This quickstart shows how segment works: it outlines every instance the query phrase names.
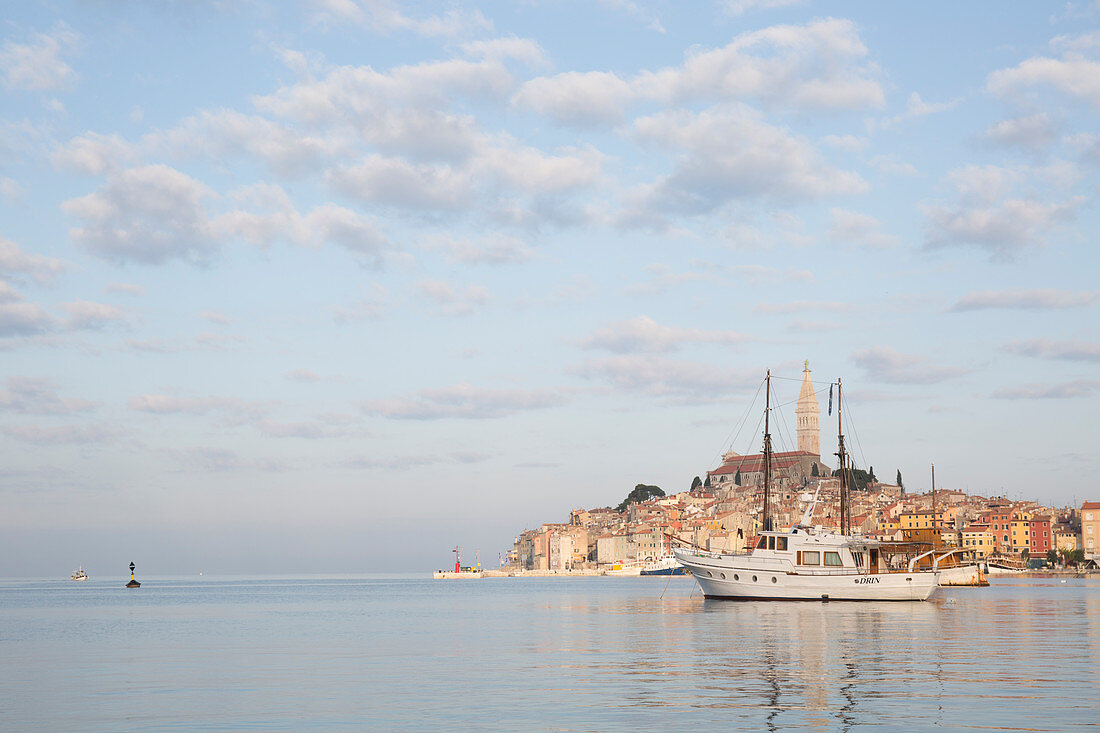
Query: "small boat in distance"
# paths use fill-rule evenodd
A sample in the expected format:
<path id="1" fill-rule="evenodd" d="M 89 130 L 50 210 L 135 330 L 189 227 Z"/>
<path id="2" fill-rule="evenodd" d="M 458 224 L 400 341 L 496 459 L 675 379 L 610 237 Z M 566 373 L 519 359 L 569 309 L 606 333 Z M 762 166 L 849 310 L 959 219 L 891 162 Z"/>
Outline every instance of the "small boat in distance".
<path id="1" fill-rule="evenodd" d="M 675 556 L 669 555 L 660 558 L 643 566 L 640 572 L 641 576 L 662 575 L 682 575 L 686 574 L 686 568 L 678 562 Z"/>
<path id="2" fill-rule="evenodd" d="M 77 570 L 73 572 L 71 576 L 71 580 L 76 581 L 88 581 L 88 576 L 81 565 Z"/>

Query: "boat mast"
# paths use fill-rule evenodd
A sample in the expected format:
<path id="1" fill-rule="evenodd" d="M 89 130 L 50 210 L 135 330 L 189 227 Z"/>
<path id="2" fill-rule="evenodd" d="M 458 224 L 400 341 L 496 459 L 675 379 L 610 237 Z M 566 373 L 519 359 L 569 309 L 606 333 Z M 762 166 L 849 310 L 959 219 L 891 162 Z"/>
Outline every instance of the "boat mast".
<path id="1" fill-rule="evenodd" d="M 770 508 L 771 459 L 772 453 L 769 418 L 770 414 L 770 368 L 766 377 L 766 400 L 764 446 L 763 450 L 764 468 L 763 518 L 762 525 L 764 532 L 773 530 Z"/>
<path id="2" fill-rule="evenodd" d="M 932 546 L 935 547 L 937 543 L 936 540 L 938 535 L 936 513 L 936 495 L 935 484 L 934 461 L 931 465 L 931 484 L 932 522 L 931 522 L 933 529 Z"/>
<path id="3" fill-rule="evenodd" d="M 850 506 L 847 465 L 847 457 L 844 442 L 841 413 L 842 409 L 841 390 L 841 379 L 838 377 L 837 384 L 838 445 L 837 455 L 839 459 L 840 484 L 839 493 L 839 532 L 843 535 L 851 535 L 850 518 Z"/>

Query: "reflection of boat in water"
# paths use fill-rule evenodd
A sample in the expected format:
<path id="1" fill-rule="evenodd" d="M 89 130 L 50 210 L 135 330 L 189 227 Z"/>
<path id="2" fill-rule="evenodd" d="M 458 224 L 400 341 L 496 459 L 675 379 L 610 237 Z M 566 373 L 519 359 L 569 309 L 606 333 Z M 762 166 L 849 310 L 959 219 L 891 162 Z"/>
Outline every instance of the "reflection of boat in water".
<path id="1" fill-rule="evenodd" d="M 876 539 L 851 536 L 848 476 L 850 470 L 842 432 L 838 429 L 838 446 L 840 489 L 840 524 L 838 533 L 811 524 L 817 496 L 807 497 L 807 506 L 800 521 L 786 531 L 774 530 L 770 509 L 772 447 L 769 429 L 770 399 L 770 371 L 767 378 L 763 464 L 763 494 L 762 529 L 755 547 L 747 553 L 716 553 L 695 548 L 674 550 L 675 557 L 693 574 L 707 598 L 779 600 L 863 600 L 924 601 L 938 588 L 938 558 L 932 552 L 898 553 Z M 840 383 L 838 379 L 838 426 L 841 422 Z M 916 565 L 927 557 L 932 565 L 924 570 Z"/>
<path id="2" fill-rule="evenodd" d="M 656 575 L 681 575 L 686 574 L 686 568 L 678 562 L 675 556 L 665 556 L 658 559 L 643 566 L 639 574 L 645 576 Z"/>
<path id="3" fill-rule="evenodd" d="M 77 570 L 73 572 L 71 576 L 71 580 L 76 581 L 84 581 L 88 580 L 88 576 L 81 565 Z"/>

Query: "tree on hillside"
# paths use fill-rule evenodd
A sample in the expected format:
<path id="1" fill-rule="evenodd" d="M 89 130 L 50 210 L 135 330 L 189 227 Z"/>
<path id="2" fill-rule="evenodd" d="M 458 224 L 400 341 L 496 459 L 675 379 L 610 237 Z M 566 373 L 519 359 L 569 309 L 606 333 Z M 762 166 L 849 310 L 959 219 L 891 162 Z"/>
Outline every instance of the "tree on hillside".
<path id="1" fill-rule="evenodd" d="M 651 498 L 665 496 L 665 492 L 657 486 L 638 484 L 633 489 L 616 509 L 620 513 L 624 511 L 630 504 L 643 502 Z"/>
<path id="2" fill-rule="evenodd" d="M 869 473 L 860 469 L 848 469 L 847 478 L 847 482 L 850 489 L 861 491 L 865 491 L 870 478 Z M 832 477 L 840 477 L 840 470 L 838 469 L 832 472 Z"/>
<path id="3" fill-rule="evenodd" d="M 734 482 L 736 486 L 741 486 L 742 478 L 741 473 L 739 467 L 734 478 Z"/>
<path id="4" fill-rule="evenodd" d="M 1059 556 L 1057 551 L 1053 549 L 1049 549 L 1046 554 L 1046 559 L 1049 564 L 1053 566 L 1058 564 L 1059 560 Z"/>
<path id="5" fill-rule="evenodd" d="M 711 486 L 711 478 L 709 472 L 703 484 L 705 488 L 710 488 Z"/>
<path id="6" fill-rule="evenodd" d="M 902 481 L 902 477 L 899 469 L 898 468 L 896 478 L 896 483 L 901 490 L 900 494 L 904 495 L 904 485 Z"/>
<path id="7" fill-rule="evenodd" d="M 874 472 L 873 466 L 870 466 L 868 473 L 868 481 L 874 484 L 878 480 Z"/>
<path id="8" fill-rule="evenodd" d="M 811 476 L 814 477 L 819 477 L 820 475 L 817 463 L 815 462 L 812 466 Z"/>
<path id="9" fill-rule="evenodd" d="M 702 481 L 699 476 L 696 476 L 693 481 L 691 487 L 690 491 L 694 491 L 702 485 Z"/>

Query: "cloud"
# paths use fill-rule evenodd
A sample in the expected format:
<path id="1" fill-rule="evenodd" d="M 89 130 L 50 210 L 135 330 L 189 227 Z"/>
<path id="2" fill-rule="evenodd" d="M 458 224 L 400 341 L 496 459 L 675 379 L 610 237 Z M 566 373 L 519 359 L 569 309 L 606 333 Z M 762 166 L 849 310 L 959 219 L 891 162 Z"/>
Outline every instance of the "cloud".
<path id="1" fill-rule="evenodd" d="M 313 440 L 334 437 L 348 434 L 348 430 L 341 426 L 333 426 L 318 420 L 291 422 L 279 422 L 267 419 L 256 421 L 255 427 L 260 433 L 268 437 L 309 439 Z"/>
<path id="2" fill-rule="evenodd" d="M 1004 97 L 1022 98 L 1027 90 L 1048 88 L 1100 108 L 1100 62 L 1082 56 L 1078 49 L 1068 48 L 1061 58 L 1043 57 L 1032 57 L 1013 67 L 994 71 L 987 78 L 987 90 L 996 95 Z"/>
<path id="3" fill-rule="evenodd" d="M 1049 168 L 1042 169 L 971 165 L 952 171 L 947 178 L 956 188 L 956 199 L 948 203 L 922 204 L 920 208 L 926 219 L 925 243 L 928 248 L 974 246 L 987 251 L 993 260 L 1009 260 L 1028 247 L 1045 245 L 1047 233 L 1074 218 L 1077 211 L 1087 200 L 1082 196 L 1074 196 L 1061 200 L 1044 201 L 1039 199 L 1037 193 L 1020 191 L 1021 185 L 1031 178 L 1043 178 L 1057 172 Z M 1068 180 L 1063 169 L 1058 175 L 1064 184 Z"/>
<path id="4" fill-rule="evenodd" d="M 1059 360 L 1095 362 L 1100 362 L 1100 342 L 1081 342 L 1059 341 L 1044 339 L 1031 339 L 1010 342 L 1002 347 L 1004 351 L 1019 355 Z"/>
<path id="5" fill-rule="evenodd" d="M 739 16 L 749 11 L 756 10 L 768 10 L 795 6 L 803 4 L 804 0 L 725 0 L 724 5 L 728 13 L 735 16 Z"/>
<path id="6" fill-rule="evenodd" d="M 86 400 L 59 397 L 51 380 L 21 376 L 13 376 L 6 379 L 7 390 L 0 390 L 0 411 L 12 412 L 22 414 L 37 414 L 64 415 L 91 410 L 96 405 Z"/>
<path id="7" fill-rule="evenodd" d="M 129 409 L 160 415 L 182 414 L 198 416 L 214 413 L 222 415 L 228 424 L 235 425 L 256 421 L 263 417 L 267 409 L 267 405 L 261 403 L 248 401 L 237 398 L 216 396 L 202 397 L 178 397 L 156 394 L 148 394 L 132 397 L 128 402 Z"/>
<path id="8" fill-rule="evenodd" d="M 35 335 L 51 331 L 56 325 L 55 319 L 51 316 L 39 305 L 30 303 L 0 303 L 0 338 Z"/>
<path id="9" fill-rule="evenodd" d="M 141 285 L 126 283 L 109 283 L 104 290 L 108 293 L 118 293 L 136 296 L 144 296 L 146 292 L 145 288 Z"/>
<path id="10" fill-rule="evenodd" d="M 333 308 L 333 317 L 336 322 L 341 324 L 361 322 L 367 320 L 376 320 L 384 314 L 388 305 L 387 301 L 388 293 L 386 288 L 376 283 L 371 283 L 369 287 L 370 293 L 366 296 L 346 306 L 337 306 Z"/>
<path id="11" fill-rule="evenodd" d="M 830 147 L 845 152 L 852 154 L 856 154 L 862 152 L 869 142 L 866 138 L 861 138 L 851 135 L 828 135 L 823 138 L 823 142 Z"/>
<path id="12" fill-rule="evenodd" d="M 1090 397 L 1100 386 L 1100 380 L 1090 379 L 1080 379 L 1057 384 L 1042 383 L 1013 388 L 1001 388 L 994 391 L 992 397 L 1000 399 L 1069 399 Z"/>
<path id="13" fill-rule="evenodd" d="M 417 285 L 421 294 L 438 305 L 440 314 L 451 316 L 458 316 L 469 315 L 488 301 L 489 295 L 488 290 L 481 286 L 470 286 L 464 289 L 456 288 L 445 282 L 434 280 L 424 280 Z"/>
<path id="14" fill-rule="evenodd" d="M 831 239 L 873 249 L 885 249 L 898 246 L 900 242 L 897 237 L 881 232 L 881 222 L 869 215 L 853 212 L 838 208 L 832 208 L 830 212 L 830 226 L 829 235 Z"/>
<path id="15" fill-rule="evenodd" d="M 241 456 L 238 452 L 222 448 L 198 447 L 175 453 L 189 469 L 216 473 L 246 471 L 254 470 L 263 471 L 282 471 L 287 469 L 287 465 L 277 460 L 265 459 L 252 459 Z"/>
<path id="16" fill-rule="evenodd" d="M 469 172 L 447 165 L 415 164 L 401 158 L 384 158 L 378 155 L 371 155 L 355 166 L 337 168 L 328 173 L 328 182 L 340 192 L 358 199 L 402 208 L 458 211 L 470 207 L 473 197 L 474 182 Z"/>
<path id="17" fill-rule="evenodd" d="M 54 166 L 79 173 L 98 176 L 115 171 L 136 161 L 137 153 L 135 146 L 117 135 L 105 135 L 90 131 L 73 139 L 55 149 L 50 158 Z"/>
<path id="18" fill-rule="evenodd" d="M 968 370 L 952 367 L 942 367 L 929 364 L 927 358 L 922 356 L 901 354 L 889 347 L 882 346 L 853 352 L 851 359 L 864 370 L 865 377 L 871 380 L 899 384 L 931 384 L 941 382 L 964 374 Z"/>
<path id="19" fill-rule="evenodd" d="M 477 240 L 461 239 L 446 235 L 428 239 L 425 245 L 427 249 L 444 253 L 451 262 L 467 264 L 487 264 L 492 265 L 517 264 L 529 261 L 534 255 L 534 250 L 523 240 L 516 237 L 494 233 Z"/>
<path id="20" fill-rule="evenodd" d="M 125 434 L 124 430 L 117 426 L 101 424 L 99 425 L 72 425 L 45 427 L 35 425 L 5 426 L 0 429 L 5 434 L 20 441 L 40 445 L 57 445 L 90 444 L 112 441 Z"/>
<path id="21" fill-rule="evenodd" d="M 857 307 L 853 303 L 837 301 L 787 301 L 787 302 L 768 304 L 759 304 L 753 309 L 753 313 L 764 314 L 789 314 L 807 312 L 822 312 L 845 313 L 854 311 Z"/>
<path id="22" fill-rule="evenodd" d="M 277 241 L 286 241 L 302 247 L 319 247 L 327 243 L 335 244 L 357 255 L 367 263 L 375 266 L 380 265 L 390 244 L 379 229 L 375 220 L 343 207 L 329 203 L 316 206 L 304 215 L 298 212 L 289 196 L 281 187 L 271 184 L 256 184 L 237 189 L 229 196 L 241 207 L 218 216 L 213 223 L 213 230 L 221 235 L 238 238 L 255 245 L 268 246 Z"/>
<path id="23" fill-rule="evenodd" d="M 0 73 L 5 87 L 9 89 L 36 91 L 54 91 L 70 88 L 76 78 L 76 74 L 70 66 L 61 59 L 62 53 L 72 50 L 80 37 L 62 24 L 51 34 L 34 34 L 29 42 L 21 44 L 6 40 L 0 50 Z"/>
<path id="24" fill-rule="evenodd" d="M 640 316 L 630 320 L 611 324 L 599 330 L 581 342 L 582 348 L 606 350 L 616 354 L 665 352 L 675 350 L 685 343 L 711 343 L 733 345 L 744 343 L 750 337 L 731 331 L 708 331 L 700 329 L 687 329 L 663 326 L 646 316 Z"/>
<path id="25" fill-rule="evenodd" d="M 490 454 L 454 452 L 447 456 L 429 455 L 418 455 L 381 458 L 374 458 L 360 457 L 345 461 L 343 465 L 349 468 L 366 470 L 379 469 L 404 470 L 432 465 L 449 464 L 458 464 L 467 465 L 483 462 L 492 458 Z"/>
<path id="26" fill-rule="evenodd" d="M 590 360 L 568 370 L 584 378 L 606 381 L 618 389 L 660 397 L 713 400 L 744 391 L 760 381 L 760 373 L 725 368 L 703 363 L 681 361 L 646 355 L 625 355 Z"/>
<path id="27" fill-rule="evenodd" d="M 401 12 L 396 4 L 388 0 L 313 0 L 316 21 L 322 24 L 339 27 L 349 23 L 366 27 L 379 34 L 386 35 L 395 31 L 407 31 L 419 35 L 431 37 L 454 37 L 482 31 L 493 31 L 493 24 L 478 10 L 466 10 L 452 9 L 441 15 L 431 15 L 424 18 L 414 18 Z"/>
<path id="28" fill-rule="evenodd" d="M 884 97 L 875 66 L 864 61 L 868 51 L 860 39 L 856 25 L 847 20 L 826 18 L 798 26 L 779 25 L 738 35 L 727 45 L 718 49 L 690 51 L 681 66 L 641 72 L 627 79 L 609 71 L 566 72 L 550 77 L 540 77 L 525 82 L 513 97 L 513 103 L 533 110 L 563 124 L 576 125 L 618 124 L 625 116 L 627 107 L 636 102 L 653 101 L 672 106 L 698 100 L 726 102 L 757 98 L 770 105 L 799 109 L 857 109 L 882 106 Z"/>
<path id="29" fill-rule="evenodd" d="M 1038 113 L 1030 116 L 1002 120 L 986 130 L 986 137 L 992 142 L 999 145 L 1036 150 L 1046 147 L 1057 139 L 1057 132 L 1046 113 Z"/>
<path id="30" fill-rule="evenodd" d="M 1075 292 L 1053 289 L 1033 289 L 1027 290 L 977 291 L 963 295 L 949 310 L 953 312 L 960 312 L 989 309 L 1013 309 L 1036 310 L 1080 308 L 1090 305 L 1097 300 L 1100 294 L 1092 292 Z"/>
<path id="31" fill-rule="evenodd" d="M 17 244 L 0 236 L 0 274 L 8 278 L 28 278 L 40 284 L 50 283 L 67 268 L 67 263 L 63 260 L 24 252 Z"/>
<path id="32" fill-rule="evenodd" d="M 325 379 L 312 370 L 304 369 L 295 369 L 285 374 L 284 377 L 290 380 L 306 383 L 314 383 L 322 381 Z"/>
<path id="33" fill-rule="evenodd" d="M 421 390 L 413 396 L 390 399 L 369 401 L 362 406 L 366 412 L 393 419 L 429 420 L 442 419 L 484 419 L 501 418 L 519 412 L 560 406 L 568 400 L 560 394 L 547 390 L 497 389 L 476 388 L 466 383 L 461 383 L 446 388 Z"/>
<path id="34" fill-rule="evenodd" d="M 160 264 L 177 259 L 195 262 L 206 262 L 216 249 L 211 228 L 202 201 L 212 195 L 211 190 L 203 184 L 166 165 L 151 165 L 127 170 L 109 176 L 105 185 L 98 192 L 64 202 L 61 209 L 80 220 L 82 225 L 70 230 L 70 237 L 97 256 L 120 263 Z"/>
<path id="35" fill-rule="evenodd" d="M 69 315 L 67 327 L 74 330 L 101 330 L 109 326 L 119 324 L 125 324 L 127 320 L 125 313 L 117 307 L 105 304 L 87 301 L 75 301 L 61 304 L 61 308 L 65 310 Z"/>
<path id="36" fill-rule="evenodd" d="M 736 104 L 699 113 L 684 111 L 665 112 L 635 120 L 632 135 L 638 142 L 654 144 L 678 152 L 678 157 L 671 173 L 639 187 L 633 192 L 624 221 L 643 221 L 654 212 L 685 214 L 707 214 L 732 201 L 744 199 L 761 199 L 790 202 L 864 192 L 868 186 L 858 174 L 829 167 L 806 140 L 765 123 L 757 111 Z"/>

